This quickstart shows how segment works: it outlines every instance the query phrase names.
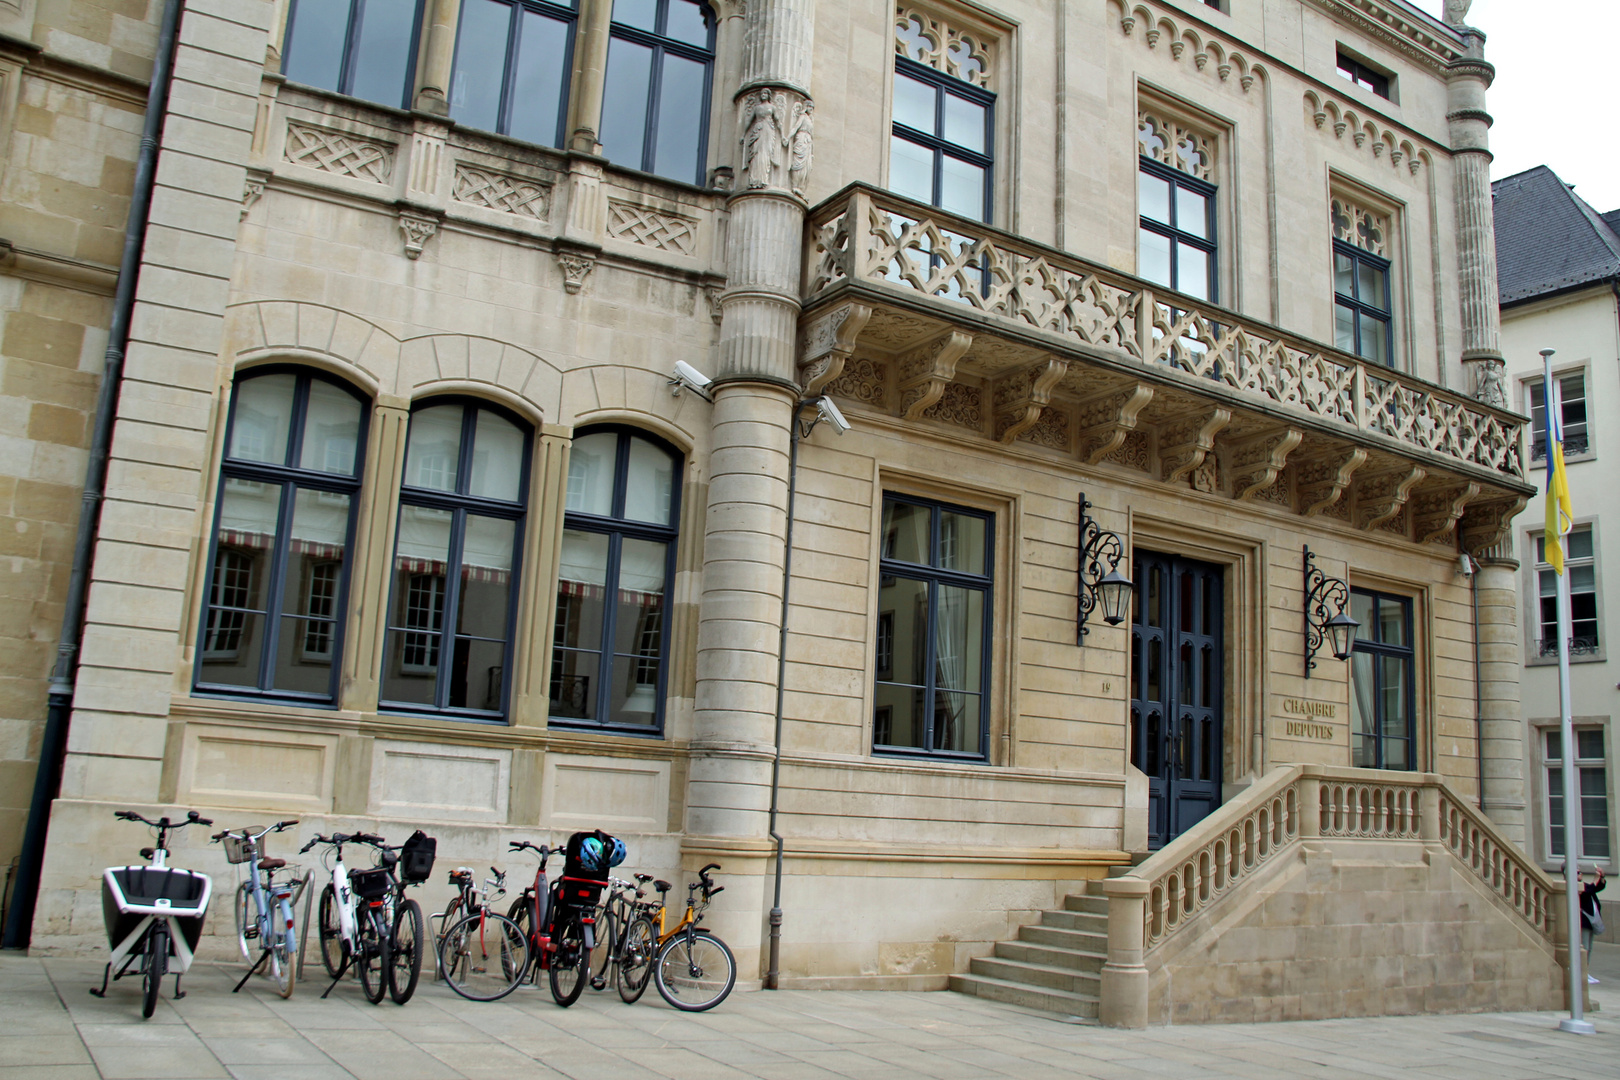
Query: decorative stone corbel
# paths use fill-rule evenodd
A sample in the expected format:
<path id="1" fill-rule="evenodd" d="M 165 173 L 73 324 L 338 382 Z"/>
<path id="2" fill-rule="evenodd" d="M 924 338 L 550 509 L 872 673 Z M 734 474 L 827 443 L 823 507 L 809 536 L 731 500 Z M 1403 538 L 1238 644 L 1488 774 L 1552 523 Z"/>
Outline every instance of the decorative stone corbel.
<path id="1" fill-rule="evenodd" d="M 1037 423 L 1044 408 L 1050 402 L 1051 392 L 1067 371 L 1069 362 L 1049 355 L 1045 360 L 1010 374 L 996 383 L 993 398 L 995 418 L 995 436 L 1001 443 L 1010 445 L 1019 435 L 1033 427 Z"/>
<path id="2" fill-rule="evenodd" d="M 1139 415 L 1152 400 L 1155 392 L 1154 387 L 1139 383 L 1133 387 L 1091 398 L 1081 403 L 1079 409 L 1079 442 L 1081 458 L 1089 464 L 1097 464 L 1123 444 L 1127 436 L 1136 429 Z"/>
<path id="3" fill-rule="evenodd" d="M 1175 483 L 1189 476 L 1203 463 L 1206 456 L 1213 447 L 1216 434 L 1230 423 L 1231 411 L 1225 408 L 1216 407 L 1181 418 L 1162 426 L 1158 433 L 1158 450 L 1161 480 L 1166 483 Z"/>
<path id="4" fill-rule="evenodd" d="M 1420 466 L 1410 466 L 1359 477 L 1356 482 L 1357 524 L 1360 529 L 1370 531 L 1397 517 L 1408 500 L 1412 490 L 1428 473 Z"/>
<path id="5" fill-rule="evenodd" d="M 570 294 L 578 294 L 583 288 L 596 262 L 597 252 L 583 248 L 558 246 L 554 253 L 564 275 L 564 288 Z"/>
<path id="6" fill-rule="evenodd" d="M 908 420 L 915 419 L 938 401 L 953 378 L 957 363 L 971 345 L 973 336 L 956 331 L 952 331 L 901 356 L 898 363 L 902 415 Z"/>
<path id="7" fill-rule="evenodd" d="M 1367 459 L 1367 450 L 1357 447 L 1318 456 L 1297 465 L 1297 483 L 1302 514 L 1307 517 L 1319 516 L 1339 502 L 1353 475 Z"/>
<path id="8" fill-rule="evenodd" d="M 800 334 L 799 377 L 806 397 L 814 397 L 826 386 L 838 378 L 854 349 L 860 333 L 872 315 L 871 307 L 854 303 L 841 306 L 818 316 L 804 327 Z"/>
<path id="9" fill-rule="evenodd" d="M 270 173 L 264 170 L 250 169 L 246 173 L 246 177 L 239 220 L 245 220 L 251 209 L 261 198 L 270 180 Z"/>
<path id="10" fill-rule="evenodd" d="M 1412 500 L 1415 539 L 1420 544 L 1450 539 L 1469 502 L 1479 493 L 1478 483 L 1470 482 L 1460 486 L 1450 485 L 1438 489 L 1419 491 Z"/>
<path id="11" fill-rule="evenodd" d="M 723 318 L 723 306 L 722 302 L 723 286 L 713 284 L 705 286 L 704 291 L 708 302 L 711 319 L 716 325 L 722 324 Z"/>
<path id="12" fill-rule="evenodd" d="M 428 212 L 400 207 L 398 214 L 399 225 L 404 243 L 404 254 L 413 261 L 420 257 L 427 242 L 435 236 L 439 225 L 439 216 Z"/>
<path id="13" fill-rule="evenodd" d="M 1464 550 L 1477 559 L 1490 555 L 1509 538 L 1513 519 L 1527 504 L 1527 497 L 1516 496 L 1511 498 L 1469 503 L 1463 514 L 1459 526 L 1461 543 Z"/>
<path id="14" fill-rule="evenodd" d="M 1303 440 L 1304 432 L 1296 428 L 1282 428 L 1271 430 L 1234 445 L 1231 457 L 1231 466 L 1233 477 L 1233 498 L 1240 500 L 1253 500 L 1275 483 L 1290 454 Z"/>

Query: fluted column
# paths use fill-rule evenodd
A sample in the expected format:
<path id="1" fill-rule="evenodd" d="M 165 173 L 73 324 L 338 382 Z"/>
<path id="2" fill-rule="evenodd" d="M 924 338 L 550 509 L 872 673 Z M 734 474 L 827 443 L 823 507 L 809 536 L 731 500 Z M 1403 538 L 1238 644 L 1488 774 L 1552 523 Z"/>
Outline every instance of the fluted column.
<path id="1" fill-rule="evenodd" d="M 1499 375 L 1502 367 L 1493 213 L 1489 173 L 1492 157 L 1487 136 L 1492 120 L 1485 108 L 1486 91 L 1494 78 L 1494 68 L 1483 59 L 1484 34 L 1469 27 L 1459 27 L 1468 55 L 1448 65 L 1448 115 L 1456 221 L 1463 350 L 1461 358 L 1466 368 L 1473 367 L 1475 395 L 1491 404 L 1502 405 Z"/>
<path id="2" fill-rule="evenodd" d="M 424 55 L 424 68 L 414 102 L 415 109 L 448 116 L 448 89 L 453 65 L 455 29 L 459 14 L 460 0 L 432 0 L 428 6 L 427 43 Z"/>
<path id="3" fill-rule="evenodd" d="M 579 56 L 575 64 L 575 74 L 570 99 L 569 148 L 584 153 L 601 154 L 601 147 L 598 139 L 605 87 L 605 73 L 609 48 L 612 7 L 612 0 L 588 0 L 582 8 L 576 46 Z"/>
<path id="4" fill-rule="evenodd" d="M 1526 849 L 1525 730 L 1520 697 L 1522 654 L 1517 586 L 1519 562 L 1503 554 L 1480 555 L 1476 581 L 1479 631 L 1481 735 L 1482 811 L 1522 849 Z"/>

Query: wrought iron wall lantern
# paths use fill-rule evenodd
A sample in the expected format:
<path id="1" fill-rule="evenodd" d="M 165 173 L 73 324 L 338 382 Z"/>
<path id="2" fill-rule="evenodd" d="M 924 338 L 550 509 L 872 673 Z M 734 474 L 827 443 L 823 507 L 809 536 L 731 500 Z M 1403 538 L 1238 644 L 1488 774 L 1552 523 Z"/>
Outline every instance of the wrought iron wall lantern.
<path id="1" fill-rule="evenodd" d="M 1088 513 L 1092 506 L 1083 493 L 1079 496 L 1080 540 L 1078 630 L 1081 643 L 1088 631 L 1087 618 L 1100 604 L 1104 621 L 1112 627 L 1124 621 L 1134 587 L 1131 580 L 1119 572 L 1118 566 L 1124 557 L 1123 543 L 1115 533 L 1102 529 Z"/>
<path id="2" fill-rule="evenodd" d="M 1329 576 L 1314 564 L 1315 556 L 1306 544 L 1304 549 L 1305 623 L 1305 660 L 1304 673 L 1307 680 L 1315 666 L 1314 656 L 1326 638 L 1336 659 L 1347 660 L 1351 657 L 1355 632 L 1360 624 L 1345 612 L 1349 602 L 1349 589 L 1344 581 Z"/>

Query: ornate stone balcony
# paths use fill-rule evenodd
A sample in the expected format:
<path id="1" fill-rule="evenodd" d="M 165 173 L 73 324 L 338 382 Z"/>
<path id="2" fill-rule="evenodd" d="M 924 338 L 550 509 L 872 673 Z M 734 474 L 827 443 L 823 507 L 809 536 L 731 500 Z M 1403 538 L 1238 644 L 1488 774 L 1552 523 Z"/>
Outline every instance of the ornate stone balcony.
<path id="1" fill-rule="evenodd" d="M 852 185 L 812 210 L 807 226 L 799 373 L 808 393 L 827 393 L 909 421 L 934 423 L 967 435 L 1145 473 L 1158 480 L 1431 543 L 1454 545 L 1458 531 L 1471 552 L 1492 546 L 1534 489 L 1526 480 L 1524 419 L 1404 373 L 1378 366 L 1223 308 L 1155 288 L 1136 278 L 864 185 Z"/>

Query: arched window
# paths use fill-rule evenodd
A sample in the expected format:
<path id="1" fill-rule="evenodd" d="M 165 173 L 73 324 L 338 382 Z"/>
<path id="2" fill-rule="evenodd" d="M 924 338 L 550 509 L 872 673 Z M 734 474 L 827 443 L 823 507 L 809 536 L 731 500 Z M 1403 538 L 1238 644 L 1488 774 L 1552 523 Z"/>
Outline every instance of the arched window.
<path id="1" fill-rule="evenodd" d="M 195 682 L 203 690 L 280 696 L 318 703 L 333 702 L 348 583 L 348 554 L 351 549 L 366 427 L 367 404 L 347 386 L 320 375 L 285 368 L 256 371 L 237 380 L 230 409 Z"/>
<path id="2" fill-rule="evenodd" d="M 716 24 L 711 9 L 696 0 L 614 0 L 599 139 L 610 162 L 696 185 L 705 184 L 706 149 Z"/>
<path id="3" fill-rule="evenodd" d="M 510 677 L 512 639 L 528 479 L 530 431 L 506 411 L 480 402 L 438 399 L 413 410 L 409 430 L 389 602 L 380 706 L 386 710 L 443 713 L 470 719 L 497 720 L 504 714 Z"/>
<path id="4" fill-rule="evenodd" d="M 661 732 L 668 663 L 669 594 L 674 572 L 682 460 L 672 449 L 648 436 L 625 428 L 589 429 L 575 437 L 569 459 L 565 525 L 557 590 L 554 645 L 550 684 L 551 723 L 592 725 L 646 735 Z"/>

